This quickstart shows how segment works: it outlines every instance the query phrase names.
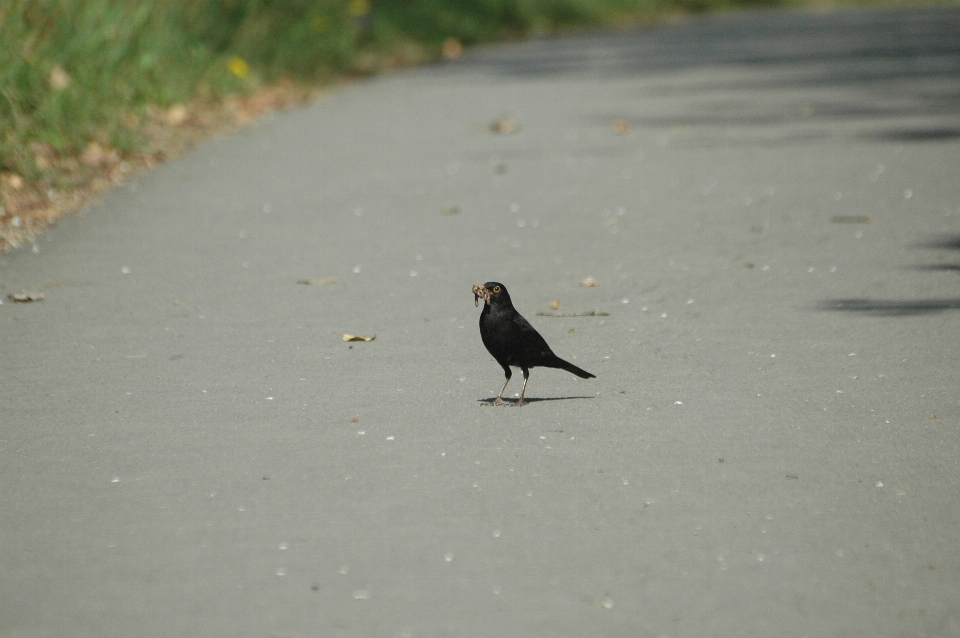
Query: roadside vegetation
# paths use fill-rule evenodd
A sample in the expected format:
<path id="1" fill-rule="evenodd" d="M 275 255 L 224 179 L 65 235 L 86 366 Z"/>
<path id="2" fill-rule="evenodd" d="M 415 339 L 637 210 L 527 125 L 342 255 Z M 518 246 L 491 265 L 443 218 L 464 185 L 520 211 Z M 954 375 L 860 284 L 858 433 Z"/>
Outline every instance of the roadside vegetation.
<path id="1" fill-rule="evenodd" d="M 65 213 L 77 210 L 93 196 L 139 170 L 174 156 L 207 135 L 250 121 L 260 113 L 309 100 L 324 85 L 381 70 L 459 54 L 462 47 L 481 42 L 515 38 L 574 26 L 649 22 L 666 15 L 741 7 L 811 3 L 803 0 L 5 0 L 0 3 L 0 251 L 22 244 Z"/>

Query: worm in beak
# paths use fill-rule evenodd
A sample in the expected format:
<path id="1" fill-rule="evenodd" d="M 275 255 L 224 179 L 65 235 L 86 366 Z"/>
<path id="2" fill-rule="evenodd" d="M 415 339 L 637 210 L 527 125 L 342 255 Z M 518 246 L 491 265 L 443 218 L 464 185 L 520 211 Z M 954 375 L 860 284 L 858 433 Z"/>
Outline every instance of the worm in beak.
<path id="1" fill-rule="evenodd" d="M 489 303 L 490 293 L 491 292 L 481 285 L 474 285 L 472 290 L 475 297 L 475 307 L 479 306 L 479 300 L 483 299 L 485 303 Z"/>

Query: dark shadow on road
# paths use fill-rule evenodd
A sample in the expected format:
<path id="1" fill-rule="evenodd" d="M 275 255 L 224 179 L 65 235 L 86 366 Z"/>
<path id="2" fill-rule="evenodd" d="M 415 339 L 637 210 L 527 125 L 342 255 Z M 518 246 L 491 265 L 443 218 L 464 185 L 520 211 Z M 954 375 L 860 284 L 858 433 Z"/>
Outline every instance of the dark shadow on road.
<path id="1" fill-rule="evenodd" d="M 960 234 L 946 234 L 932 237 L 925 241 L 915 245 L 916 248 L 944 250 L 960 251 Z M 934 271 L 943 271 L 960 272 L 960 263 L 936 263 L 934 264 L 921 264 L 910 267 L 917 270 Z"/>
<path id="2" fill-rule="evenodd" d="M 960 138 L 960 128 L 931 128 L 921 129 L 908 129 L 878 132 L 870 135 L 869 137 L 882 141 L 905 142 L 952 142 Z"/>
<path id="3" fill-rule="evenodd" d="M 949 264 L 945 263 L 943 264 L 939 264 L 921 265 L 913 266 L 911 267 L 918 270 L 937 271 L 956 271 L 960 272 L 960 264 Z"/>
<path id="4" fill-rule="evenodd" d="M 905 316 L 936 313 L 946 310 L 960 309 L 960 298 L 948 299 L 936 299 L 906 300 L 860 299 L 835 299 L 822 302 L 819 309 L 837 311 L 856 312 L 881 316 Z"/>
<path id="5" fill-rule="evenodd" d="M 869 80 L 944 72 L 943 65 L 917 63 L 919 58 L 954 56 L 960 51 L 960 9 L 955 7 L 926 8 L 903 10 L 858 10 L 815 13 L 808 11 L 757 12 L 751 15 L 722 16 L 685 21 L 672 25 L 612 32 L 580 33 L 567 37 L 550 37 L 507 47 L 475 49 L 463 57 L 449 69 L 478 70 L 500 75 L 541 76 L 586 72 L 603 75 L 639 75 L 703 66 L 733 65 L 758 67 L 783 65 L 797 68 L 815 62 L 821 71 L 808 79 Z M 862 61 L 914 62 L 901 66 L 857 68 Z M 770 81 L 790 83 L 783 75 Z M 568 45 L 571 38 L 577 39 L 577 47 Z"/>
<path id="6" fill-rule="evenodd" d="M 913 300 L 902 300 L 855 298 L 825 300 L 819 306 L 820 310 L 855 312 L 880 316 L 907 316 L 936 313 L 948 310 L 960 309 L 960 298 L 933 298 Z M 960 251 L 960 235 L 943 235 L 926 240 L 916 245 L 917 248 Z M 960 272 L 960 264 L 949 263 L 911 265 L 916 270 Z"/>
<path id="7" fill-rule="evenodd" d="M 917 247 L 922 248 L 960 251 L 960 234 L 946 234 L 932 237 L 916 245 Z"/>
<path id="8" fill-rule="evenodd" d="M 455 62 L 437 65 L 445 73 L 474 73 L 496 78 L 586 75 L 598 78 L 636 78 L 635 108 L 627 101 L 610 112 L 583 114 L 586 120 L 606 125 L 619 118 L 636 128 L 690 128 L 688 142 L 699 142 L 697 133 L 726 128 L 784 127 L 776 137 L 782 142 L 799 143 L 838 135 L 881 142 L 926 143 L 960 140 L 960 129 L 954 121 L 931 121 L 892 125 L 889 118 L 921 117 L 953 120 L 960 112 L 960 6 L 884 10 L 774 11 L 691 19 L 678 24 L 538 39 L 505 47 L 476 48 Z M 667 100 L 685 98 L 682 105 L 652 112 L 648 100 Z M 838 131 L 830 126 L 840 123 L 871 123 L 875 130 Z M 728 143 L 743 144 L 736 135 Z"/>

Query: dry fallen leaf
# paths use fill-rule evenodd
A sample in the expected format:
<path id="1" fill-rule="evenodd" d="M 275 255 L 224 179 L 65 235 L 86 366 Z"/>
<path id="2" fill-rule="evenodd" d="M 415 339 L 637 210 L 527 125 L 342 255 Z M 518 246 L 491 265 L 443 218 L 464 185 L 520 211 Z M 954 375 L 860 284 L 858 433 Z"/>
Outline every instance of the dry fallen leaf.
<path id="1" fill-rule="evenodd" d="M 450 206 L 445 208 L 440 212 L 444 215 L 450 215 L 459 214 L 461 211 L 460 207 L 456 206 Z"/>
<path id="2" fill-rule="evenodd" d="M 38 169 L 45 170 L 52 166 L 57 157 L 57 153 L 53 146 L 47 143 L 36 141 L 32 141 L 29 145 L 30 150 L 34 156 L 34 162 Z"/>
<path id="3" fill-rule="evenodd" d="M 581 286 L 586 287 L 594 287 L 598 285 L 598 280 L 594 277 L 590 276 L 583 279 L 580 283 Z"/>
<path id="4" fill-rule="evenodd" d="M 175 104 L 166 111 L 166 120 L 168 125 L 174 127 L 180 126 L 187 121 L 189 114 L 187 107 L 183 104 Z"/>
<path id="5" fill-rule="evenodd" d="M 559 301 L 560 300 L 554 300 L 550 302 L 549 301 L 549 305 L 552 309 L 557 310 L 561 309 L 561 305 Z"/>
<path id="6" fill-rule="evenodd" d="M 23 177 L 14 173 L 5 173 L 0 176 L 0 182 L 6 183 L 12 190 L 20 190 L 25 184 Z"/>
<path id="7" fill-rule="evenodd" d="M 367 342 L 372 341 L 376 339 L 376 335 L 371 336 L 367 336 L 355 335 L 347 333 L 335 333 L 340 335 L 345 342 L 356 342 L 354 341 Z"/>
<path id="8" fill-rule="evenodd" d="M 612 125 L 613 131 L 617 134 L 623 134 L 630 130 L 630 123 L 623 119 L 615 119 Z"/>
<path id="9" fill-rule="evenodd" d="M 43 300 L 45 296 L 41 293 L 19 293 L 17 294 L 12 294 L 8 295 L 8 299 L 15 302 L 24 303 Z"/>
<path id="10" fill-rule="evenodd" d="M 518 132 L 520 127 L 516 121 L 509 117 L 503 117 L 492 122 L 490 126 L 491 131 L 503 134 Z"/>
<path id="11" fill-rule="evenodd" d="M 89 143 L 84 149 L 80 157 L 80 161 L 93 168 L 101 168 L 118 163 L 120 159 L 119 153 L 116 149 L 106 146 L 95 141 Z"/>
<path id="12" fill-rule="evenodd" d="M 299 280 L 297 282 L 298 284 L 307 285 L 321 285 L 334 284 L 338 283 L 338 279 L 331 277 L 325 278 L 315 278 Z"/>

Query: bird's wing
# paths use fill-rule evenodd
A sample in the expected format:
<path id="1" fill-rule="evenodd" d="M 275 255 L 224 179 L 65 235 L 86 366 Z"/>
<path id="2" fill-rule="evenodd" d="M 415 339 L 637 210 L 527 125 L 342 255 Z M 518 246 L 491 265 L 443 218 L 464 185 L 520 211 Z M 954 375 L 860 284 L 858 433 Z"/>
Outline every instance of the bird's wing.
<path id="1" fill-rule="evenodd" d="M 539 365 L 543 358 L 553 358 L 553 352 L 545 340 L 533 326 L 519 313 L 515 313 L 511 323 L 512 332 L 516 335 L 518 346 L 518 359 L 526 362 L 530 365 Z"/>

